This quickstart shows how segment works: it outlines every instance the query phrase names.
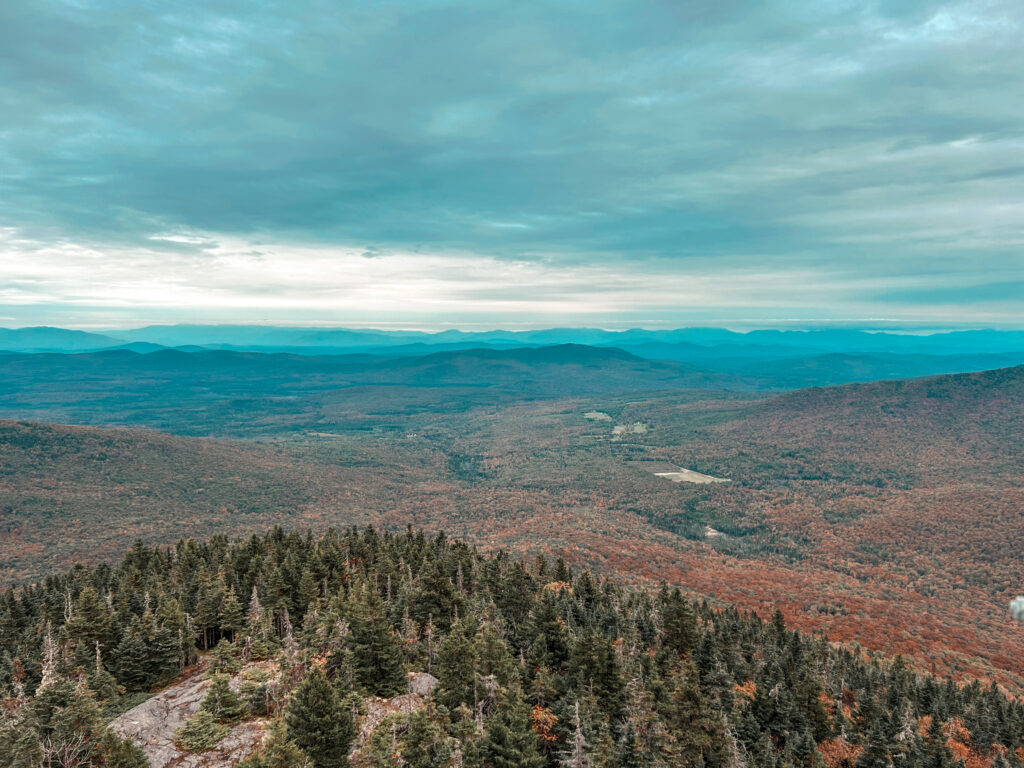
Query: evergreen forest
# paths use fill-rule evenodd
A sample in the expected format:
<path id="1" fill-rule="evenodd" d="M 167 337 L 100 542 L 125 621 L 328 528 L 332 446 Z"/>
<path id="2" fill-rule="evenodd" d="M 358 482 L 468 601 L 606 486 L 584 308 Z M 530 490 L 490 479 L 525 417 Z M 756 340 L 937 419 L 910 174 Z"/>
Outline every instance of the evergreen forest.
<path id="1" fill-rule="evenodd" d="M 503 554 L 484 556 L 462 542 L 412 531 L 330 530 L 320 538 L 279 529 L 241 540 L 181 541 L 172 548 L 133 547 L 118 565 L 84 566 L 0 593 L 0 765 L 4 768 L 103 766 L 134 768 L 148 765 L 139 746 L 108 729 L 108 721 L 178 679 L 199 672 L 209 680 L 201 707 L 176 734 L 181 749 L 197 754 L 212 748 L 242 721 L 257 721 L 264 732 L 260 748 L 244 760 L 245 768 L 384 766 L 488 768 L 655 768 L 1017 768 L 1024 757 L 1024 705 L 993 684 L 960 684 L 917 672 L 899 658 L 887 658 L 789 630 L 779 612 L 769 619 L 692 598 L 675 587 L 643 591 L 570 569 L 562 559 L 525 561 Z"/>

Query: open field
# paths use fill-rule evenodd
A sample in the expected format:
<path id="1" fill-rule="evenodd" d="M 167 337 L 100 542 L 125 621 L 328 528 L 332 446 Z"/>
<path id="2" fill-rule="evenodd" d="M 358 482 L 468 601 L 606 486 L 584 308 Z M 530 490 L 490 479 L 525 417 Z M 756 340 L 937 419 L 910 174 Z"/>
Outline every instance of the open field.
<path id="1" fill-rule="evenodd" d="M 676 470 L 667 472 L 654 472 L 655 476 L 660 477 L 676 482 L 686 482 L 698 484 L 721 483 L 730 482 L 729 478 L 718 478 L 688 469 L 682 468 Z"/>

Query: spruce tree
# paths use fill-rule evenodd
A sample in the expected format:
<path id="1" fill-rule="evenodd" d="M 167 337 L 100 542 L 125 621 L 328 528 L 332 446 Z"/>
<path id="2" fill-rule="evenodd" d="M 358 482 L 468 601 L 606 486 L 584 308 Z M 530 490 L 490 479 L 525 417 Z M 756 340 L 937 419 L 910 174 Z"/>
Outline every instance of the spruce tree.
<path id="1" fill-rule="evenodd" d="M 575 684 L 576 690 L 589 690 L 593 692 L 603 713 L 614 722 L 618 722 L 622 715 L 625 702 L 625 690 L 615 652 L 609 640 L 595 631 L 589 631 L 582 636 L 573 647 L 568 668 L 568 672 Z"/>
<path id="2" fill-rule="evenodd" d="M 570 734 L 566 750 L 559 756 L 559 763 L 562 768 L 591 768 L 591 763 L 588 753 L 588 745 L 584 736 L 580 715 L 579 701 L 576 701 L 574 707 L 574 716 L 572 730 Z"/>
<path id="3" fill-rule="evenodd" d="M 102 662 L 102 656 L 98 642 L 95 647 L 95 657 L 92 669 L 86 678 L 86 682 L 90 690 L 101 705 L 110 706 L 114 705 L 120 697 L 121 692 L 114 677 L 107 671 Z"/>
<path id="4" fill-rule="evenodd" d="M 315 609 L 320 596 L 320 586 L 313 572 L 310 568 L 304 568 L 299 584 L 296 605 L 300 611 L 299 615 L 303 616 L 309 611 Z"/>
<path id="5" fill-rule="evenodd" d="M 667 699 L 662 708 L 661 714 L 672 738 L 668 751 L 674 765 L 699 768 L 724 765 L 726 757 L 725 733 L 721 719 L 705 700 L 700 690 L 697 671 L 692 661 L 686 659 L 670 676 Z"/>
<path id="6" fill-rule="evenodd" d="M 350 710 L 339 702 L 335 691 L 320 668 L 313 667 L 295 691 L 286 711 L 287 736 L 302 750 L 316 768 L 341 768 L 347 765 L 349 747 L 354 737 L 354 725 Z"/>
<path id="7" fill-rule="evenodd" d="M 942 723 L 938 718 L 933 716 L 927 732 L 925 747 L 921 762 L 921 768 L 952 768 L 954 764 L 954 757 L 947 743 L 947 739 Z"/>
<path id="8" fill-rule="evenodd" d="M 39 688 L 33 698 L 22 703 L 14 723 L 5 723 L 7 713 L 0 714 L 0 765 L 21 768 L 104 765 L 108 768 L 146 768 L 147 762 L 138 747 L 121 739 L 104 726 L 104 720 L 90 690 L 69 680 L 58 673 L 52 676 L 46 685 Z"/>
<path id="9" fill-rule="evenodd" d="M 129 691 L 139 691 L 148 689 L 155 679 L 150 650 L 142 631 L 141 624 L 138 619 L 134 619 L 115 651 L 115 657 L 118 682 Z"/>
<path id="10" fill-rule="evenodd" d="M 420 576 L 420 583 L 410 598 L 410 614 L 420 627 L 425 627 L 428 620 L 432 621 L 435 627 L 445 631 L 451 626 L 455 608 L 458 602 L 456 592 L 447 571 L 443 558 L 439 557 L 427 562 Z"/>
<path id="11" fill-rule="evenodd" d="M 634 728 L 627 725 L 617 745 L 617 764 L 622 768 L 648 768 L 650 761 L 646 759 Z"/>
<path id="12" fill-rule="evenodd" d="M 858 757 L 855 768 L 892 768 L 892 762 L 889 754 L 890 750 L 883 717 L 878 715 L 870 729 L 865 749 Z"/>
<path id="13" fill-rule="evenodd" d="M 527 707 L 518 694 L 514 693 L 499 707 L 497 713 L 487 722 L 485 743 L 483 749 L 486 765 L 492 768 L 543 768 L 545 761 L 539 750 L 537 737 L 531 726 Z"/>
<path id="14" fill-rule="evenodd" d="M 489 606 L 484 615 L 484 619 L 476 634 L 473 655 L 477 665 L 477 674 L 482 677 L 493 676 L 501 686 L 510 686 L 518 677 L 519 671 L 510 651 L 508 644 L 501 635 L 497 620 Z"/>
<path id="15" fill-rule="evenodd" d="M 270 714 L 272 709 L 272 692 L 269 673 L 259 667 L 244 671 L 240 687 L 239 694 L 247 711 L 258 717 L 264 717 Z"/>
<path id="16" fill-rule="evenodd" d="M 236 674 L 242 667 L 242 661 L 237 655 L 235 646 L 226 639 L 222 638 L 210 655 L 210 661 L 209 674 Z"/>
<path id="17" fill-rule="evenodd" d="M 546 667 L 559 672 L 563 669 L 569 658 L 569 638 L 565 623 L 558 611 L 554 596 L 548 591 L 543 591 L 535 604 L 531 614 L 530 627 L 531 642 L 528 659 L 532 668 Z"/>
<path id="18" fill-rule="evenodd" d="M 66 626 L 68 636 L 79 645 L 84 652 L 82 659 L 91 658 L 97 642 L 103 652 L 109 650 L 113 644 L 116 636 L 109 610 L 100 598 L 95 588 L 87 586 L 81 590 L 74 606 L 73 617 Z"/>
<path id="19" fill-rule="evenodd" d="M 211 683 L 201 704 L 201 709 L 210 712 L 219 723 L 234 723 L 239 721 L 245 713 L 245 707 L 239 696 L 230 688 L 230 676 L 222 674 L 213 675 Z"/>
<path id="20" fill-rule="evenodd" d="M 286 728 L 283 721 L 279 719 L 272 722 L 268 730 L 268 735 L 261 749 L 256 753 L 239 764 L 238 768 L 311 768 L 312 764 L 309 759 L 293 740 L 289 740 Z"/>
<path id="21" fill-rule="evenodd" d="M 232 641 L 236 640 L 239 633 L 245 629 L 246 622 L 241 603 L 233 589 L 227 588 L 223 599 L 218 607 L 218 623 L 221 632 L 226 634 Z"/>
<path id="22" fill-rule="evenodd" d="M 408 718 L 408 726 L 402 742 L 401 754 L 403 765 L 409 768 L 432 768 L 448 765 L 452 754 L 451 747 L 443 729 L 436 719 L 436 713 L 432 707 L 424 707 L 410 714 Z"/>
<path id="23" fill-rule="evenodd" d="M 663 627 L 662 648 L 677 657 L 695 651 L 698 645 L 699 637 L 695 614 L 689 602 L 677 587 L 670 591 L 664 590 L 659 597 Z"/>
<path id="24" fill-rule="evenodd" d="M 440 684 L 436 695 L 437 701 L 450 710 L 456 709 L 460 704 L 476 705 L 476 668 L 477 664 L 474 621 L 467 617 L 454 624 L 450 631 L 441 643 L 438 652 L 436 671 Z"/>
<path id="25" fill-rule="evenodd" d="M 99 744 L 100 764 L 106 768 L 149 768 L 149 762 L 141 748 L 131 741 L 120 738 L 108 729 L 104 734 Z"/>
<path id="26" fill-rule="evenodd" d="M 379 600 L 372 593 L 368 596 L 364 590 L 363 596 L 352 604 L 350 610 L 352 658 L 355 682 L 362 689 L 376 696 L 391 696 L 405 691 L 407 685 L 402 662 L 402 650 L 399 641 L 380 609 Z"/>
<path id="27" fill-rule="evenodd" d="M 251 595 L 248 608 L 246 627 L 247 638 L 246 645 L 249 650 L 249 656 L 251 660 L 263 660 L 269 658 L 273 652 L 279 645 L 278 639 L 271 626 L 271 620 L 269 612 L 264 607 L 260 599 L 256 586 L 254 586 Z"/>
<path id="28" fill-rule="evenodd" d="M 217 582 L 207 573 L 200 575 L 200 586 L 196 601 L 196 607 L 194 617 L 197 628 L 201 631 L 201 643 L 203 650 L 207 650 L 216 639 L 220 607 L 224 594 L 224 586 L 222 581 Z"/>
<path id="29" fill-rule="evenodd" d="M 195 753 L 210 750 L 229 733 L 230 729 L 225 725 L 218 723 L 212 713 L 204 709 L 200 709 L 180 728 L 175 733 L 176 741 L 185 751 Z"/>

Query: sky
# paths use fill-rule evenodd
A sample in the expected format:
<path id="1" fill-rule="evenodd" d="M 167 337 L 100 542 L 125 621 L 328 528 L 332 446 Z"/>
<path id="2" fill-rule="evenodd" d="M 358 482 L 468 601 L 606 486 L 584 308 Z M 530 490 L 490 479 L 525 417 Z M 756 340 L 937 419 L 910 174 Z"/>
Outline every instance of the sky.
<path id="1" fill-rule="evenodd" d="M 0 5 L 0 326 L 49 325 L 105 329 L 168 322 L 274 323 L 418 328 L 571 326 L 622 327 L 859 325 L 869 327 L 1024 327 L 1024 20 L 1018 0 L 939 2 L 845 0 L 382 0 L 4 0 Z"/>

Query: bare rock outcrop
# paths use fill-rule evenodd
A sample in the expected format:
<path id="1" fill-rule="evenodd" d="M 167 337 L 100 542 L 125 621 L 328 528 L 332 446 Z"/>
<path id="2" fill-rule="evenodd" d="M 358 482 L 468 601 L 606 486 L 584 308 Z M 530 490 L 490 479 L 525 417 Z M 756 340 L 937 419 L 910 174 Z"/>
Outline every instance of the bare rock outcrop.
<path id="1" fill-rule="evenodd" d="M 175 743 L 175 733 L 199 709 L 210 682 L 203 677 L 205 666 L 199 666 L 187 677 L 113 720 L 109 725 L 118 735 L 132 740 L 142 748 L 152 768 L 229 768 L 254 752 L 262 744 L 267 722 L 257 719 L 243 722 L 233 727 L 228 735 L 208 752 L 192 754 L 180 750 Z M 356 765 L 360 764 L 359 755 L 361 749 L 387 716 L 398 713 L 409 714 L 424 706 L 432 695 L 439 681 L 429 673 L 409 673 L 409 692 L 392 698 L 371 698 L 365 702 L 365 714 L 358 723 L 358 734 L 353 755 Z M 265 663 L 261 665 L 250 665 L 230 682 L 236 690 L 244 671 L 259 666 L 268 671 L 275 671 L 272 664 Z"/>
<path id="2" fill-rule="evenodd" d="M 199 667 L 191 675 L 116 718 L 109 725 L 114 732 L 137 743 L 143 750 L 152 768 L 228 768 L 250 754 L 261 744 L 265 727 L 263 722 L 258 720 L 247 721 L 234 726 L 229 734 L 210 751 L 197 754 L 190 754 L 179 749 L 175 743 L 175 733 L 200 707 L 210 681 L 202 677 L 206 667 Z M 237 687 L 238 676 L 232 680 L 233 687 Z"/>
<path id="3" fill-rule="evenodd" d="M 390 698 L 370 698 L 365 701 L 365 714 L 359 719 L 357 738 L 350 756 L 351 763 L 356 766 L 364 765 L 362 750 L 374 733 L 388 716 L 395 714 L 409 714 L 426 705 L 438 684 L 438 679 L 428 673 L 408 673 L 409 692 Z"/>
<path id="4" fill-rule="evenodd" d="M 428 699 L 433 693 L 439 683 L 439 679 L 428 673 L 408 673 L 409 692 Z"/>

